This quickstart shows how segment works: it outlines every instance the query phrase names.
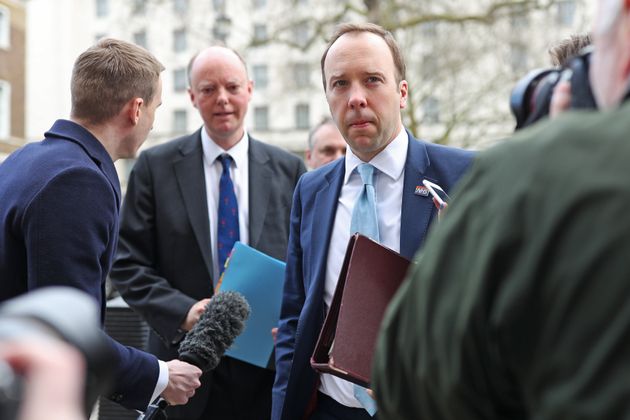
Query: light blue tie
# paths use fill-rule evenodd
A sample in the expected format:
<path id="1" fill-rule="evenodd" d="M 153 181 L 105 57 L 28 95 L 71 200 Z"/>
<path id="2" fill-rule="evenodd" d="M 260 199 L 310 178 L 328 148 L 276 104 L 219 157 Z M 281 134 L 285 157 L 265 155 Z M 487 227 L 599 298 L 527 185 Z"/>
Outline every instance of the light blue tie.
<path id="1" fill-rule="evenodd" d="M 376 197 L 373 182 L 373 176 L 374 168 L 371 164 L 363 163 L 356 168 L 361 177 L 364 185 L 355 203 L 352 215 L 351 224 L 351 234 L 358 232 L 378 242 L 380 239 L 378 228 L 378 219 L 376 205 Z"/>
<path id="2" fill-rule="evenodd" d="M 371 164 L 363 163 L 358 166 L 357 170 L 361 177 L 364 185 L 355 203 L 352 215 L 351 224 L 351 234 L 358 232 L 378 242 L 380 239 L 378 227 L 378 219 L 376 205 L 376 196 L 373 181 L 373 176 L 374 168 Z M 377 410 L 375 401 L 368 394 L 365 388 L 353 383 L 354 392 L 354 396 L 371 416 L 374 416 Z"/>

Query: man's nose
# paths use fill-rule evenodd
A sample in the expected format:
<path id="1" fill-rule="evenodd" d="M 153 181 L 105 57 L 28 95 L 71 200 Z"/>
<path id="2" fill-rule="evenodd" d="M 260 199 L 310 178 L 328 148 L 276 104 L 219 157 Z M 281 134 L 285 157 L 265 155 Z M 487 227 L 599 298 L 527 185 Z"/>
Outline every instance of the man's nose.
<path id="1" fill-rule="evenodd" d="M 359 86 L 353 86 L 350 91 L 350 95 L 348 104 L 350 108 L 354 109 L 365 108 L 367 104 L 366 96 L 363 87 Z"/>
<path id="2" fill-rule="evenodd" d="M 222 105 L 224 105 L 228 103 L 228 94 L 226 90 L 227 89 L 221 88 L 218 89 L 217 100 L 217 104 Z"/>

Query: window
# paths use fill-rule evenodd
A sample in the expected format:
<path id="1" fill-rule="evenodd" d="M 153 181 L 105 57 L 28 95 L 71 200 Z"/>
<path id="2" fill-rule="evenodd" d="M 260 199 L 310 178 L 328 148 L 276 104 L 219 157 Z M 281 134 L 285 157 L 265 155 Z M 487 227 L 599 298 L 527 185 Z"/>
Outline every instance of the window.
<path id="1" fill-rule="evenodd" d="M 434 97 L 430 96 L 423 100 L 422 104 L 423 114 L 424 115 L 423 122 L 431 124 L 439 123 L 440 119 L 439 100 Z"/>
<path id="2" fill-rule="evenodd" d="M 295 108 L 295 125 L 297 129 L 310 129 L 310 110 L 308 104 L 297 104 Z"/>
<path id="3" fill-rule="evenodd" d="M 11 26 L 10 17 L 10 10 L 6 7 L 0 5 L 0 48 L 5 48 L 5 49 L 10 47 L 10 24 Z"/>
<path id="4" fill-rule="evenodd" d="M 573 22 L 576 9 L 575 1 L 571 0 L 560 1 L 557 5 L 558 9 L 557 19 L 557 23 L 564 26 L 571 26 Z"/>
<path id="5" fill-rule="evenodd" d="M 186 14 L 188 10 L 188 0 L 174 0 L 173 7 L 174 5 L 174 12 L 178 14 Z"/>
<path id="6" fill-rule="evenodd" d="M 187 81 L 186 68 L 180 68 L 182 69 L 177 69 L 173 71 L 173 84 L 175 92 L 179 92 L 186 91 L 188 86 Z"/>
<path id="7" fill-rule="evenodd" d="M 11 109 L 10 106 L 11 90 L 11 86 L 7 81 L 0 80 L 0 138 L 8 138 L 10 135 L 10 120 L 11 122 L 10 113 Z"/>
<path id="8" fill-rule="evenodd" d="M 301 88 L 310 86 L 310 73 L 311 73 L 309 65 L 306 63 L 296 63 L 293 67 L 293 76 L 296 87 Z"/>
<path id="9" fill-rule="evenodd" d="M 148 48 L 147 35 L 146 30 L 143 29 L 133 34 L 133 41 L 135 44 L 140 46 L 144 48 Z"/>
<path id="10" fill-rule="evenodd" d="M 230 34 L 232 21 L 229 17 L 222 13 L 215 17 L 214 25 L 212 29 L 212 34 L 213 38 L 217 40 L 225 43 Z"/>
<path id="11" fill-rule="evenodd" d="M 253 65 L 252 69 L 253 73 L 253 78 L 256 88 L 266 88 L 268 85 L 268 66 L 264 64 L 258 65 Z"/>
<path id="12" fill-rule="evenodd" d="M 109 13 L 109 0 L 95 0 L 96 2 L 96 16 L 99 17 L 104 17 L 108 15 Z"/>
<path id="13" fill-rule="evenodd" d="M 253 5 L 254 9 L 259 9 L 264 8 L 267 4 L 267 0 L 253 0 Z"/>
<path id="14" fill-rule="evenodd" d="M 254 108 L 254 129 L 256 130 L 265 131 L 269 129 L 269 112 L 267 106 L 258 106 Z"/>
<path id="15" fill-rule="evenodd" d="M 187 132 L 187 110 L 175 110 L 173 113 L 173 132 L 178 133 L 182 133 Z"/>
<path id="16" fill-rule="evenodd" d="M 255 24 L 254 27 L 254 40 L 257 41 L 265 41 L 268 39 L 267 36 L 267 28 L 265 24 Z"/>
<path id="17" fill-rule="evenodd" d="M 187 50 L 187 36 L 186 29 L 182 28 L 183 29 L 178 29 L 173 31 L 173 50 L 176 52 L 181 52 Z"/>
<path id="18" fill-rule="evenodd" d="M 146 12 L 146 0 L 133 0 L 132 13 L 135 15 L 144 15 Z"/>

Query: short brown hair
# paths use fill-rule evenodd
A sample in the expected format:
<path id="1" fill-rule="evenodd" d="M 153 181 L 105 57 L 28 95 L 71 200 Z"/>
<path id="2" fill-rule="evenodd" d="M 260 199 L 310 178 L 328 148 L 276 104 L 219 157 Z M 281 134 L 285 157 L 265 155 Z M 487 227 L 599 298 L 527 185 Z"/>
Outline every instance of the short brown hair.
<path id="1" fill-rule="evenodd" d="M 324 71 L 324 64 L 329 50 L 336 40 L 345 34 L 353 32 L 367 32 L 375 34 L 379 36 L 385 41 L 391 52 L 396 70 L 397 83 L 405 79 L 406 75 L 406 65 L 401 51 L 395 39 L 392 34 L 381 26 L 371 23 L 344 23 L 337 26 L 321 58 L 321 69 L 324 88 L 326 92 L 326 79 Z"/>
<path id="2" fill-rule="evenodd" d="M 71 88 L 72 106 L 71 115 L 92 124 L 102 124 L 117 115 L 125 104 L 135 97 L 143 98 L 147 104 L 152 101 L 160 74 L 164 70 L 164 66 L 150 53 L 141 47 L 121 40 L 106 38 L 101 40 L 80 55 L 75 62 L 72 73 Z"/>
<path id="3" fill-rule="evenodd" d="M 592 44 L 591 38 L 589 34 L 574 34 L 567 38 L 562 40 L 550 47 L 548 51 L 553 65 L 557 67 L 564 67 L 569 63 L 570 59 L 576 56 L 586 47 Z"/>

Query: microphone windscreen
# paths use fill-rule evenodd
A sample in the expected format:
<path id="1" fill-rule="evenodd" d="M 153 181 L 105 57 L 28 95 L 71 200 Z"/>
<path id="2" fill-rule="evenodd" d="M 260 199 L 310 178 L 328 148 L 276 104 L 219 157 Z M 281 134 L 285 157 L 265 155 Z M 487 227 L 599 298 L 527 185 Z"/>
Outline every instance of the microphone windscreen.
<path id="1" fill-rule="evenodd" d="M 214 369 L 227 349 L 231 346 L 237 336 L 243 331 L 244 323 L 250 313 L 250 306 L 242 295 L 233 291 L 216 293 L 210 300 L 199 320 L 183 339 L 179 348 L 179 359 L 195 365 L 205 372 Z"/>

